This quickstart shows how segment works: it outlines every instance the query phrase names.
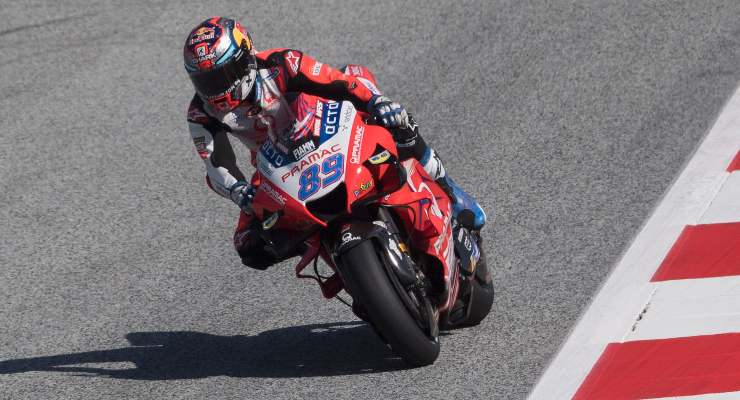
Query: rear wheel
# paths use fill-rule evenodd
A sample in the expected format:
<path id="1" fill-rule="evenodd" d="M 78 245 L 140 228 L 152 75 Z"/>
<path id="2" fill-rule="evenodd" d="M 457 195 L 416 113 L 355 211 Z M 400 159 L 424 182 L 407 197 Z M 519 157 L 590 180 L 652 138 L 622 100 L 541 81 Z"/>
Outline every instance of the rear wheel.
<path id="1" fill-rule="evenodd" d="M 456 329 L 478 325 L 490 312 L 494 299 L 494 291 L 491 273 L 487 265 L 486 258 L 482 248 L 480 238 L 478 237 L 478 245 L 481 252 L 481 256 L 476 267 L 473 277 L 468 280 L 466 284 L 466 290 L 460 294 L 455 307 L 443 326 L 446 329 Z"/>
<path id="2" fill-rule="evenodd" d="M 432 364 L 436 359 L 439 353 L 439 343 L 436 337 L 431 338 L 423 331 L 421 325 L 411 314 L 399 296 L 406 296 L 406 293 L 399 293 L 391 281 L 386 269 L 381 262 L 372 241 L 366 241 L 348 250 L 341 258 L 341 270 L 343 278 L 351 292 L 353 299 L 361 304 L 371 322 L 395 352 L 411 365 L 416 366 L 422 366 Z"/>
<path id="3" fill-rule="evenodd" d="M 471 302 L 469 314 L 464 323 L 467 326 L 478 325 L 489 313 L 492 307 L 494 299 L 494 291 L 492 279 L 483 255 L 482 256 L 471 283 Z"/>

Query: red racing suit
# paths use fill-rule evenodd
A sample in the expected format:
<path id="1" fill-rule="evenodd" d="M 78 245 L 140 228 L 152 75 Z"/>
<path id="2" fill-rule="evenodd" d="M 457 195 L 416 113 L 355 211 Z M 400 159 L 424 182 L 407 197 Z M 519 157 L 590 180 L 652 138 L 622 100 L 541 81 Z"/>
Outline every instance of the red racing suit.
<path id="1" fill-rule="evenodd" d="M 258 74 L 252 92 L 238 107 L 226 112 L 220 112 L 212 108 L 196 94 L 190 104 L 187 115 L 191 136 L 199 156 L 205 163 L 207 175 L 206 180 L 210 188 L 223 197 L 230 198 L 230 188 L 238 181 L 246 181 L 245 177 L 236 164 L 236 158 L 226 134 L 230 134 L 249 148 L 254 166 L 256 151 L 269 135 L 275 135 L 287 128 L 295 118 L 289 104 L 290 97 L 301 92 L 338 101 L 351 101 L 358 110 L 365 111 L 368 103 L 374 94 L 380 94 L 373 82 L 374 78 L 365 67 L 353 66 L 352 75 L 347 75 L 296 50 L 286 49 L 273 49 L 257 53 Z M 250 216 L 241 212 L 234 239 L 237 252 L 241 249 L 244 234 L 250 222 Z M 252 184 L 259 185 L 253 175 Z"/>

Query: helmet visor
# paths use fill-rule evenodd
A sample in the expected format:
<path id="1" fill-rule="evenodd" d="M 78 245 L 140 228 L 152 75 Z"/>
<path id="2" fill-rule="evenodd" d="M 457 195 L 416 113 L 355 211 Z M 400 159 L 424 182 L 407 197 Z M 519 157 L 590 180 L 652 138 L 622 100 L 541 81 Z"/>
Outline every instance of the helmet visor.
<path id="1" fill-rule="evenodd" d="M 249 52 L 242 48 L 235 57 L 224 64 L 210 70 L 192 73 L 188 74 L 197 92 L 202 96 L 208 98 L 221 96 L 231 91 L 242 83 L 242 79 L 252 79 L 251 69 L 255 69 L 253 58 Z"/>

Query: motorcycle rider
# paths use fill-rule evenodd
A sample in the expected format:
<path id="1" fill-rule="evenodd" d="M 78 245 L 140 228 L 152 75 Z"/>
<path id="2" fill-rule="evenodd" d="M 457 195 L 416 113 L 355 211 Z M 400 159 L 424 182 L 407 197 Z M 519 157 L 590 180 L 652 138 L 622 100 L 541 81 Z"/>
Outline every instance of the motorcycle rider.
<path id="1" fill-rule="evenodd" d="M 230 199 L 242 209 L 234 236 L 234 244 L 245 265 L 262 270 L 277 261 L 263 249 L 264 244 L 253 228 L 251 202 L 259 184 L 254 177 L 249 183 L 237 166 L 234 153 L 226 134 L 231 134 L 250 149 L 254 165 L 257 150 L 268 137 L 286 129 L 295 118 L 288 104 L 297 93 L 305 93 L 336 101 L 351 101 L 359 111 L 366 111 L 394 135 L 401 160 L 411 157 L 417 158 L 432 178 L 443 187 L 453 200 L 453 213 L 457 216 L 464 210 L 470 210 L 468 224 L 471 229 L 479 230 L 485 222 L 485 214 L 481 207 L 448 176 L 440 159 L 419 134 L 417 125 L 400 104 L 381 94 L 369 78 L 373 77 L 367 69 L 354 65 L 353 75 L 343 73 L 299 51 L 290 49 L 274 49 L 258 52 L 254 49 L 250 35 L 239 23 L 227 18 L 212 17 L 197 25 L 188 35 L 184 48 L 184 64 L 196 92 L 190 104 L 187 116 L 190 132 L 197 151 L 206 166 L 208 186 L 222 196 Z"/>

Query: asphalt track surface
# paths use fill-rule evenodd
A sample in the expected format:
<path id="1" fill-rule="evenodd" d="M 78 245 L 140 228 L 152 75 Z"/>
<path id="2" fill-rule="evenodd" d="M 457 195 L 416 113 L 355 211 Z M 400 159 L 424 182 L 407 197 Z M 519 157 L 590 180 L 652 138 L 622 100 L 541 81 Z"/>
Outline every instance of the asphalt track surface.
<path id="1" fill-rule="evenodd" d="M 183 2 L 12 2 L 0 3 L 0 294 L 0 399 L 77 398 L 478 398 L 523 399 L 607 274 L 685 162 L 739 80 L 740 2 L 728 1 L 571 2 L 567 1 L 401 2 L 373 5 L 368 2 L 315 2 L 287 3 Z M 482 325 L 446 335 L 436 365 L 407 370 L 342 303 L 325 301 L 310 282 L 293 279 L 289 263 L 259 273 L 240 266 L 229 241 L 237 213 L 234 206 L 208 190 L 183 117 L 192 92 L 181 65 L 181 44 L 190 28 L 211 13 L 243 19 L 259 48 L 295 47 L 335 66 L 349 61 L 367 64 L 377 75 L 382 90 L 406 104 L 418 118 L 428 141 L 441 151 L 453 176 L 490 210 L 486 249 L 494 263 L 497 297 L 493 313 Z"/>

